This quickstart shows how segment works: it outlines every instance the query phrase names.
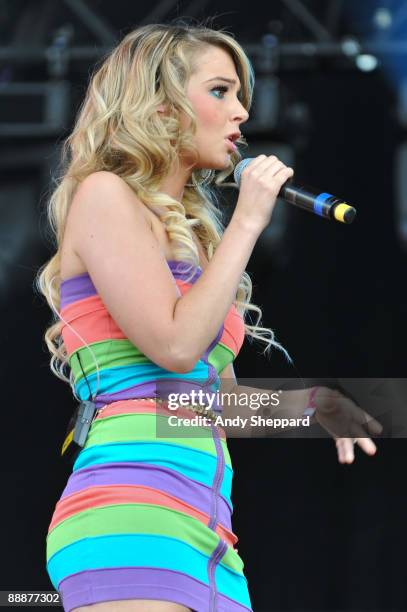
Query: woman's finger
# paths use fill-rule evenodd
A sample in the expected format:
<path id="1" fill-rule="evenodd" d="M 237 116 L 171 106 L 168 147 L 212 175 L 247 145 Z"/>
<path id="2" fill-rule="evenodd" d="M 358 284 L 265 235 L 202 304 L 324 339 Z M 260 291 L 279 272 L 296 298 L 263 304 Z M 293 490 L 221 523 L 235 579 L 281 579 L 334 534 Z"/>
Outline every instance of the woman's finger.
<path id="1" fill-rule="evenodd" d="M 363 438 L 356 438 L 355 444 L 353 441 L 353 438 L 336 438 L 336 444 L 338 452 L 338 458 L 341 463 L 352 463 L 354 459 L 355 455 L 354 449 L 356 445 L 360 446 L 367 454 L 372 455 L 376 454 L 377 448 L 373 441 L 369 438 L 361 437 Z"/>
<path id="2" fill-rule="evenodd" d="M 357 438 L 356 443 L 363 451 L 370 455 L 374 455 L 376 453 L 377 449 L 377 448 L 374 442 L 369 438 L 365 437 L 360 437 L 362 438 Z"/>
<path id="3" fill-rule="evenodd" d="M 352 463 L 354 459 L 354 446 L 352 438 L 337 438 L 335 441 L 337 449 L 338 455 L 338 459 L 340 463 Z"/>

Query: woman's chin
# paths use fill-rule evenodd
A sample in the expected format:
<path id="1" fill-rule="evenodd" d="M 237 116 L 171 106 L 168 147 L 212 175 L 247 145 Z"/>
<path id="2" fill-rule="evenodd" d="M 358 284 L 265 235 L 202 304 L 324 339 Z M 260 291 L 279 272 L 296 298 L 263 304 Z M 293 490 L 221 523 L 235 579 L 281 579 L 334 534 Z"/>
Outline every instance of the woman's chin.
<path id="1" fill-rule="evenodd" d="M 232 153 L 228 153 L 223 157 L 223 161 L 219 160 L 219 161 L 216 165 L 215 163 L 210 167 L 216 170 L 224 170 L 228 168 L 231 165 L 232 161 Z"/>
<path id="2" fill-rule="evenodd" d="M 193 170 L 203 170 L 201 171 L 216 170 L 221 171 L 227 169 L 231 165 L 233 152 L 229 152 L 223 157 L 218 157 L 218 159 L 213 158 L 205 160 L 197 165 Z"/>

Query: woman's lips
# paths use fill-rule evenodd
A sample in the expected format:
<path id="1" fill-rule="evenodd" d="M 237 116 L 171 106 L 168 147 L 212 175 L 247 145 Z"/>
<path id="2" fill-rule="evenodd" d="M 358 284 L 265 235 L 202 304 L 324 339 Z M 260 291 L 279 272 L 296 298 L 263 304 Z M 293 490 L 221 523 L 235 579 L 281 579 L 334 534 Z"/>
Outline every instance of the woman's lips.
<path id="1" fill-rule="evenodd" d="M 233 151 L 237 151 L 237 147 L 236 146 L 232 141 L 227 138 L 225 138 L 226 141 L 229 146 Z"/>

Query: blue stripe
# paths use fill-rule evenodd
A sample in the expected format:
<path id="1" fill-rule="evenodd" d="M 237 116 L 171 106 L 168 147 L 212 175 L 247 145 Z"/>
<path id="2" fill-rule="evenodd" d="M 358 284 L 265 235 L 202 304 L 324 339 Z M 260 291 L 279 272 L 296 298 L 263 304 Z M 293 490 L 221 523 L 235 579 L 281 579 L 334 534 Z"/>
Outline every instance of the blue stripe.
<path id="1" fill-rule="evenodd" d="M 141 462 L 164 466 L 207 486 L 212 487 L 217 465 L 217 457 L 205 452 L 194 449 L 183 447 L 177 444 L 173 444 L 157 442 L 145 442 L 127 443 L 102 444 L 83 449 L 78 456 L 73 467 L 73 472 L 99 464 L 127 462 Z M 231 504 L 231 493 L 233 470 L 230 466 L 225 465 L 224 474 L 220 492 L 227 502 Z"/>
<path id="2" fill-rule="evenodd" d="M 140 384 L 153 382 L 155 380 L 170 379 L 177 379 L 197 381 L 206 381 L 209 376 L 209 368 L 207 364 L 200 359 L 191 372 L 181 374 L 166 370 L 154 364 L 144 364 L 107 368 L 99 371 L 100 380 L 99 384 L 98 395 L 109 393 L 115 393 Z M 75 390 L 78 396 L 82 399 L 87 399 L 89 396 L 89 389 L 83 375 L 75 385 Z M 87 376 L 87 377 L 93 396 L 97 389 L 97 372 Z"/>
<path id="3" fill-rule="evenodd" d="M 329 198 L 334 197 L 330 194 L 325 192 L 320 194 L 315 198 L 314 205 L 314 209 L 315 213 L 321 216 L 323 216 L 323 211 L 322 213 L 323 207 L 323 203 L 327 201 Z"/>
<path id="4" fill-rule="evenodd" d="M 195 578 L 208 586 L 207 565 L 208 557 L 188 544 L 178 539 L 154 534 L 135 534 L 121 535 L 114 534 L 85 538 L 64 547 L 50 558 L 47 565 L 47 570 L 55 590 L 63 579 L 70 575 L 87 570 L 138 566 L 160 568 L 181 572 Z M 221 564 L 216 568 L 216 583 L 218 591 L 224 595 L 250 608 L 250 602 L 248 598 L 247 581 L 244 576 Z"/>

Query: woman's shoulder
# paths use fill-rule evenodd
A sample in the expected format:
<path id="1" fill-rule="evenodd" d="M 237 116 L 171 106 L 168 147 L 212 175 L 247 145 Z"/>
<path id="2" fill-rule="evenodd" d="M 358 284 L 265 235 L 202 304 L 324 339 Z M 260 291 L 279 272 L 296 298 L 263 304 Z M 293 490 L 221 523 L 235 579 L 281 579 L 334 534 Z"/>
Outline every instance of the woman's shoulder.
<path id="1" fill-rule="evenodd" d="M 82 217 L 87 213 L 96 214 L 100 211 L 101 213 L 112 206 L 120 210 L 121 207 L 135 206 L 141 211 L 151 227 L 151 222 L 146 210 L 146 206 L 125 180 L 115 173 L 107 171 L 97 171 L 91 173 L 82 180 L 75 191 L 70 206 L 67 221 L 74 225 L 81 222 Z M 97 218 L 95 215 L 95 222 Z"/>
<path id="2" fill-rule="evenodd" d="M 103 170 L 93 172 L 88 175 L 78 184 L 73 197 L 71 209 L 75 202 L 81 199 L 96 200 L 100 201 L 100 198 L 111 196 L 117 194 L 126 196 L 126 200 L 131 201 L 145 209 L 145 205 L 139 197 L 125 180 L 116 173 Z"/>
<path id="3" fill-rule="evenodd" d="M 80 182 L 74 193 L 67 215 L 61 247 L 61 263 L 60 276 L 64 279 L 87 272 L 86 267 L 80 257 L 77 248 L 78 240 L 81 240 L 82 231 L 85 223 L 90 224 L 85 218 L 91 216 L 93 226 L 97 223 L 99 218 L 106 213 L 106 206 L 117 206 L 119 218 L 123 206 L 136 206 L 143 215 L 148 225 L 152 229 L 151 219 L 145 206 L 123 179 L 113 172 L 99 171 L 90 174 Z"/>
<path id="4" fill-rule="evenodd" d="M 174 248 L 163 222 L 134 192 L 128 184 L 117 174 L 107 171 L 98 171 L 90 174 L 79 184 L 75 192 L 68 212 L 61 249 L 61 278 L 64 279 L 87 272 L 86 268 L 79 254 L 78 243 L 81 239 L 85 223 L 94 225 L 100 216 L 109 214 L 105 206 L 117 205 L 118 215 L 122 217 L 120 210 L 124 213 L 122 206 L 134 205 L 138 208 L 159 245 L 165 259 L 170 260 L 175 259 Z M 195 243 L 199 253 L 200 264 L 203 270 L 208 262 L 203 246 L 191 227 L 191 237 Z M 120 221 L 118 221 L 117 231 L 119 231 Z"/>

